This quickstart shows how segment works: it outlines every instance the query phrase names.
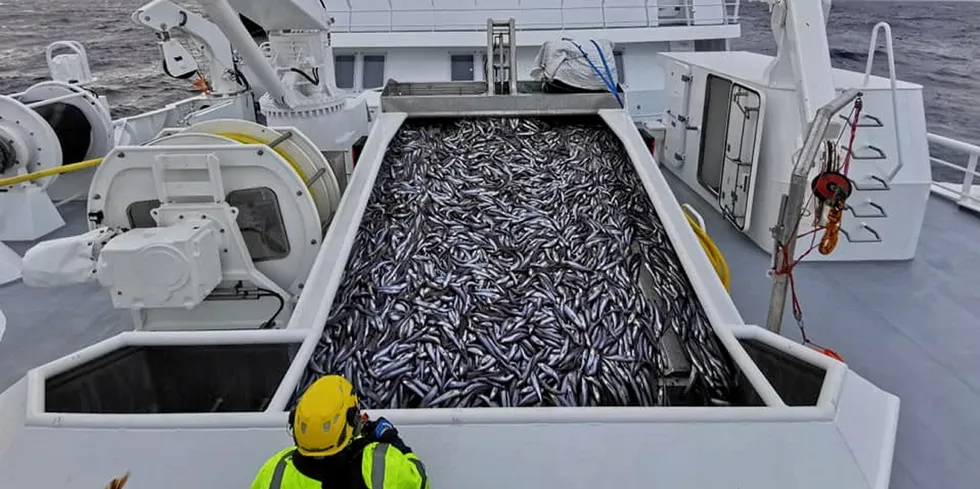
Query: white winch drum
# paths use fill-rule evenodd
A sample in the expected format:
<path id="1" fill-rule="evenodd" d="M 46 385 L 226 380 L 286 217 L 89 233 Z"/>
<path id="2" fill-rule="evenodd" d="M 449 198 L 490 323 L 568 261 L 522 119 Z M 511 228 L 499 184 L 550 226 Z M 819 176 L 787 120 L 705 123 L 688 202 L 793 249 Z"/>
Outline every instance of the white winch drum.
<path id="1" fill-rule="evenodd" d="M 300 171 L 300 177 L 305 182 L 309 182 L 322 168 L 323 174 L 310 184 L 309 188 L 323 223 L 329 223 L 337 209 L 342 194 L 337 179 L 328 162 L 313 143 L 296 128 L 270 128 L 250 121 L 234 119 L 217 119 L 198 123 L 182 131 L 188 133 L 202 133 L 219 135 L 227 137 L 234 135 L 243 135 L 267 144 L 275 141 L 289 131 L 292 135 L 280 142 L 274 149 L 285 159 L 292 160 Z"/>
<path id="2" fill-rule="evenodd" d="M 33 108 L 40 113 L 54 130 L 62 144 L 63 158 L 62 164 L 69 164 L 100 157 L 106 154 L 112 147 L 113 130 L 111 116 L 95 95 L 84 88 L 57 81 L 46 81 L 31 86 L 20 96 L 20 101 L 25 104 L 73 95 L 77 96 Z M 72 117 L 66 117 L 61 114 L 66 109 L 76 113 Z M 66 148 L 66 145 L 78 145 L 80 142 L 82 147 Z"/>
<path id="3" fill-rule="evenodd" d="M 321 223 L 317 208 L 303 181 L 280 155 L 272 151 L 251 151 L 222 158 L 220 146 L 241 146 L 239 142 L 226 137 L 210 134 L 183 132 L 152 141 L 145 146 L 116 149 L 106 156 L 94 175 L 88 198 L 88 215 L 102 218 L 99 222 L 90 221 L 90 227 L 107 226 L 126 228 L 156 226 L 150 211 L 160 205 L 153 168 L 155 162 L 173 146 L 175 155 L 200 147 L 200 153 L 210 153 L 218 157 L 223 193 L 228 204 L 239 209 L 237 222 L 256 268 L 289 293 L 298 295 L 319 250 L 321 234 Z"/>
<path id="4" fill-rule="evenodd" d="M 31 173 L 58 167 L 62 161 L 61 147 L 56 133 L 42 116 L 17 100 L 7 96 L 0 95 L 0 137 L 7 141 L 3 156 L 8 162 L 5 167 L 0 161 L 0 178 L 12 177 L 24 173 Z M 34 182 L 44 189 L 53 181 L 54 177 L 44 177 Z M 18 161 L 15 165 L 11 160 Z"/>

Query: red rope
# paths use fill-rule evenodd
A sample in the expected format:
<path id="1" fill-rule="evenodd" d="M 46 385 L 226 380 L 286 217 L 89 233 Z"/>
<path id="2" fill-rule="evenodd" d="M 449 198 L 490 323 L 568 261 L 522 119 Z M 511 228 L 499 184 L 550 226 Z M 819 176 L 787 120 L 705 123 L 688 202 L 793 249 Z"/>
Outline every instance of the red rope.
<path id="1" fill-rule="evenodd" d="M 857 98 L 854 103 L 854 107 L 852 110 L 852 116 L 847 119 L 851 130 L 847 149 L 844 160 L 842 173 L 846 176 L 848 174 L 849 168 L 853 153 L 853 147 L 856 136 L 857 129 L 861 111 L 863 107 L 863 103 L 861 98 Z"/>

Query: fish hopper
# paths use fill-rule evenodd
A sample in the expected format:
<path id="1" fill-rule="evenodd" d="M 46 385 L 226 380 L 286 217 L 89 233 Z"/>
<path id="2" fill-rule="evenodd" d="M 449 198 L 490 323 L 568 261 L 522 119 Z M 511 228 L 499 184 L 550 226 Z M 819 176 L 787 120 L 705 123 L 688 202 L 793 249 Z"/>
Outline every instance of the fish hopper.
<path id="1" fill-rule="evenodd" d="M 381 111 L 364 146 L 286 328 L 267 330 L 131 332 L 39 367 L 3 396 L 0 470 L 11 487 L 98 487 L 128 470 L 132 489 L 247 487 L 262 461 L 289 443 L 285 414 L 301 390 L 320 374 L 341 373 L 351 379 L 370 415 L 390 418 L 426 464 L 433 487 L 628 487 L 859 488 L 888 486 L 899 400 L 856 375 L 844 363 L 743 321 L 634 123 L 612 93 L 544 93 L 537 83 L 515 83 L 506 91 L 485 83 L 389 83 L 382 94 Z M 26 472 L 25 460 L 42 456 L 60 469 L 51 473 Z"/>

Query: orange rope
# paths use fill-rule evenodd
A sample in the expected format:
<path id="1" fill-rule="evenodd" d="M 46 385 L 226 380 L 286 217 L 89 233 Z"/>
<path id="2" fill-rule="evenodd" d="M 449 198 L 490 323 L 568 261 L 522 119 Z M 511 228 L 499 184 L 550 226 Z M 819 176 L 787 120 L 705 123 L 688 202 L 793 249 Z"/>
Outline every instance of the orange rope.
<path id="1" fill-rule="evenodd" d="M 825 227 L 825 231 L 818 248 L 819 252 L 824 255 L 828 255 L 832 253 L 838 244 L 839 238 L 840 225 L 842 218 L 842 204 L 838 204 L 831 208 L 828 214 L 828 222 Z"/>

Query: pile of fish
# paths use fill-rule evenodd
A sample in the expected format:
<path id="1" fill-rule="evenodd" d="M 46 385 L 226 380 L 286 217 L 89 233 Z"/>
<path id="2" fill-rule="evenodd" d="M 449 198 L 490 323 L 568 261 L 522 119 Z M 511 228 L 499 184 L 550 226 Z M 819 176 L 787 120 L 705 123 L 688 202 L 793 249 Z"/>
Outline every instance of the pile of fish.
<path id="1" fill-rule="evenodd" d="M 518 118 L 481 118 L 406 123 L 390 144 L 350 255 L 326 328 L 298 392 L 320 375 L 338 373 L 350 379 L 367 408 L 664 405 L 667 401 L 660 377 L 666 364 L 659 340 L 668 328 L 674 330 L 690 360 L 705 403 L 727 400 L 734 372 L 711 330 L 663 228 L 619 140 L 601 122 Z M 646 270 L 654 293 L 640 287 L 642 270 Z"/>

